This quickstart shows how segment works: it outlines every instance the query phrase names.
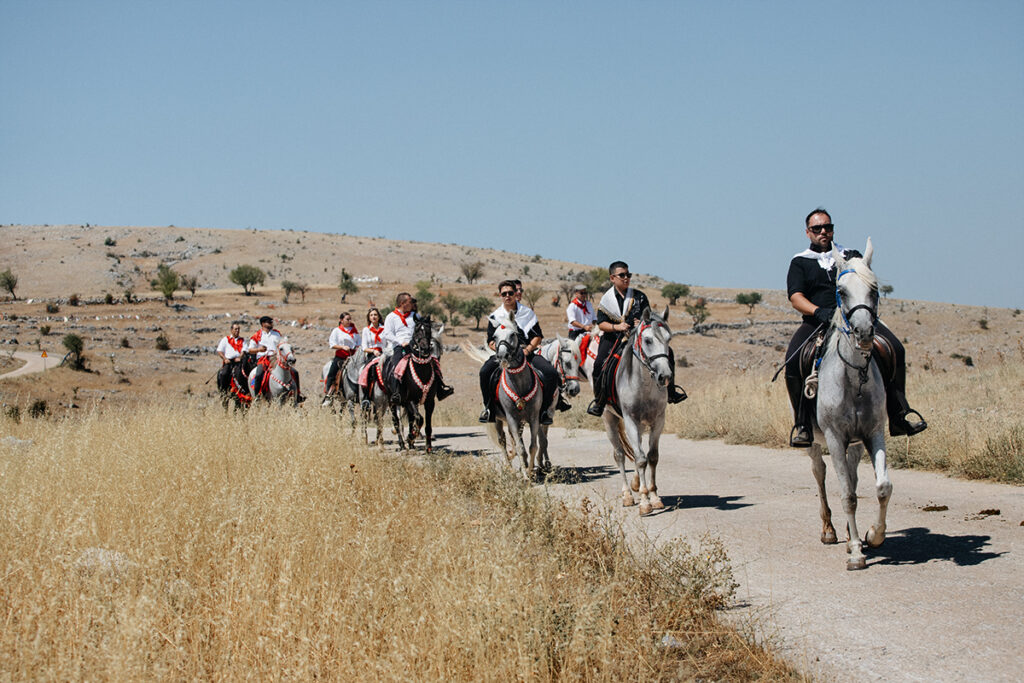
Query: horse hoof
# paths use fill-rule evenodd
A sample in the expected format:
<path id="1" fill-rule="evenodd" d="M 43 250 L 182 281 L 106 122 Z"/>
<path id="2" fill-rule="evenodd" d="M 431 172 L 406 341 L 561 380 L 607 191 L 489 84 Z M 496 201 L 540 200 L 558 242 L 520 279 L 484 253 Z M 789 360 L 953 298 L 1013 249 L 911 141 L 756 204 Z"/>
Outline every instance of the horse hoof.
<path id="1" fill-rule="evenodd" d="M 838 543 L 837 537 L 834 530 L 830 530 L 830 531 L 822 533 L 820 539 L 822 544 L 830 545 Z"/>
<path id="2" fill-rule="evenodd" d="M 660 498 L 652 499 L 651 504 L 652 508 L 658 510 L 665 509 L 665 505 Z"/>
<path id="3" fill-rule="evenodd" d="M 645 502 L 641 504 L 639 508 L 639 512 L 640 516 L 645 516 L 651 513 L 653 508 L 650 503 Z"/>
<path id="4" fill-rule="evenodd" d="M 873 525 L 869 529 L 865 537 L 865 542 L 872 548 L 877 548 L 881 546 L 885 539 L 885 534 L 884 530 L 880 532 L 876 531 L 876 529 Z"/>
<path id="5" fill-rule="evenodd" d="M 627 494 L 627 495 L 623 497 L 622 501 L 623 507 L 630 507 L 636 505 L 636 503 L 632 496 Z"/>
<path id="6" fill-rule="evenodd" d="M 846 567 L 848 571 L 854 571 L 858 570 L 865 569 L 867 565 L 865 557 L 861 556 L 862 557 L 848 559 Z"/>

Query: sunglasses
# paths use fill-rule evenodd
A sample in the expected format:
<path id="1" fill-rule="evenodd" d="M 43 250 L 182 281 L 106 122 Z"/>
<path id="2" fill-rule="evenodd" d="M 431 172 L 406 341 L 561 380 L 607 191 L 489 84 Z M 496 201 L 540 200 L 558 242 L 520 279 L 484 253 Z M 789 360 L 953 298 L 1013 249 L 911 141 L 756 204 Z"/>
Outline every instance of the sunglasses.
<path id="1" fill-rule="evenodd" d="M 830 223 L 814 226 L 809 226 L 808 229 L 810 231 L 814 234 L 820 234 L 824 231 L 830 233 L 834 232 L 834 224 Z"/>
<path id="2" fill-rule="evenodd" d="M 632 277 L 632 273 L 628 272 L 623 272 L 625 273 L 619 273 L 611 277 L 618 277 L 622 279 L 629 279 Z"/>
<path id="3" fill-rule="evenodd" d="M 512 291 L 504 291 L 506 292 L 501 292 L 500 295 L 502 297 L 510 297 L 515 296 L 516 292 Z"/>

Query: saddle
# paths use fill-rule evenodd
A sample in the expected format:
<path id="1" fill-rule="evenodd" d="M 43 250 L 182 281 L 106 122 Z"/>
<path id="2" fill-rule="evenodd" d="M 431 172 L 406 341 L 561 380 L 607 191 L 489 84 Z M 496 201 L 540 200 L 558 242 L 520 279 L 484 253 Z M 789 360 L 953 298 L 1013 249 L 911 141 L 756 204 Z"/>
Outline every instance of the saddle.
<path id="1" fill-rule="evenodd" d="M 889 384 L 895 376 L 895 354 L 891 344 L 887 339 L 876 334 L 873 339 L 872 357 L 878 366 L 885 384 Z M 816 378 L 815 365 L 824 351 L 825 333 L 819 332 L 812 342 L 805 344 L 800 353 L 800 373 L 801 381 L 806 382 L 813 374 Z"/>
<path id="2" fill-rule="evenodd" d="M 578 337 L 579 341 L 579 346 L 581 357 L 581 364 L 585 362 L 588 354 L 589 347 L 593 338 L 590 334 L 583 334 Z M 596 359 L 596 353 L 592 356 Z"/>

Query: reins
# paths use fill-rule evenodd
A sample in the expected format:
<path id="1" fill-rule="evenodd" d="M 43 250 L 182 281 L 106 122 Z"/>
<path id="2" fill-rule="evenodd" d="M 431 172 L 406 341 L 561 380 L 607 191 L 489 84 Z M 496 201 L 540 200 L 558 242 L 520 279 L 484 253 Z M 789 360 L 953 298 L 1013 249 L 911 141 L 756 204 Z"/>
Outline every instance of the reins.
<path id="1" fill-rule="evenodd" d="M 635 330 L 632 346 L 633 353 L 640 362 L 643 367 L 647 369 L 653 379 L 656 378 L 656 373 L 651 364 L 654 361 L 660 358 L 668 358 L 668 352 L 650 355 L 644 354 L 642 347 L 642 334 L 646 329 L 655 327 L 650 323 L 641 323 Z"/>

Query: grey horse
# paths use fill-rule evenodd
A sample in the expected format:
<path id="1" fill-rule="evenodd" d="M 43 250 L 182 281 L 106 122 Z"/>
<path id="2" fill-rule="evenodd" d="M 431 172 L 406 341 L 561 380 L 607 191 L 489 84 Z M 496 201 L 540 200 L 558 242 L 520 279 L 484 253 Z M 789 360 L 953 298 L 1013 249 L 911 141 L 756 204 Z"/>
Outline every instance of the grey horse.
<path id="1" fill-rule="evenodd" d="M 265 373 L 267 377 L 262 387 L 254 386 L 257 371 L 256 367 L 251 371 L 249 377 L 249 385 L 254 401 L 261 399 L 282 404 L 289 400 L 298 405 L 298 393 L 292 373 L 296 359 L 291 346 L 286 337 L 278 343 L 277 351 L 271 356 L 269 365 L 266 369 Z"/>
<path id="2" fill-rule="evenodd" d="M 885 394 L 881 372 L 871 355 L 878 300 L 878 282 L 870 267 L 873 247 L 869 237 L 863 257 L 846 261 L 835 248 L 832 253 L 837 265 L 837 307 L 825 344 L 825 349 L 818 367 L 816 433 L 825 437 L 838 480 L 842 505 L 847 517 L 847 570 L 865 569 L 866 561 L 856 524 L 858 466 L 861 455 L 860 443 L 869 451 L 874 468 L 876 494 L 879 506 L 877 522 L 868 529 L 864 542 L 873 547 L 879 547 L 885 539 L 887 505 L 893 489 L 886 466 L 885 421 Z M 826 468 L 818 438 L 809 449 L 813 473 L 818 486 L 822 524 L 821 542 L 837 543 L 824 483 Z"/>
<path id="3" fill-rule="evenodd" d="M 668 352 L 671 332 L 667 324 L 668 308 L 661 317 L 647 308 L 642 313 L 639 321 L 622 342 L 619 364 L 615 371 L 615 392 L 603 415 L 608 437 L 614 450 L 614 458 L 623 477 L 622 501 L 624 506 L 636 505 L 631 489 L 640 491 L 640 515 L 646 515 L 656 509 L 663 509 L 664 505 L 657 493 L 656 472 L 659 456 L 659 440 L 664 426 L 667 401 L 667 389 L 672 373 Z M 636 475 L 632 486 L 627 478 L 625 464 L 626 457 L 635 461 Z M 642 448 L 643 430 L 649 430 L 647 451 Z M 647 476 L 648 466 L 650 470 L 649 486 Z"/>
<path id="4" fill-rule="evenodd" d="M 514 320 L 508 320 L 498 327 L 494 332 L 495 354 L 501 364 L 501 370 L 495 405 L 495 422 L 488 425 L 488 433 L 507 456 L 504 425 L 507 425 L 526 480 L 532 480 L 538 468 L 538 441 L 540 429 L 540 411 L 542 399 L 541 382 L 539 375 L 528 361 L 523 351 L 520 332 Z M 528 424 L 530 428 L 530 444 L 528 450 L 523 439 L 523 431 Z"/>
<path id="5" fill-rule="evenodd" d="M 555 369 L 562 383 L 562 393 L 571 398 L 577 396 L 580 392 L 580 373 L 581 355 L 577 341 L 557 335 L 556 339 L 542 345 L 539 350 L 539 354 L 549 362 Z M 539 458 L 541 470 L 550 471 L 551 465 L 548 449 L 548 425 L 540 425 L 539 440 Z"/>
<path id="6" fill-rule="evenodd" d="M 357 422 L 355 408 L 360 405 L 359 386 L 359 376 L 368 359 L 365 349 L 357 348 L 345 362 L 343 369 L 338 373 L 339 393 L 325 397 L 325 402 L 329 401 L 332 405 L 336 405 L 339 413 L 348 406 L 353 432 Z M 332 361 L 327 361 L 322 370 L 322 379 L 326 393 L 326 381 Z M 366 435 L 366 421 L 364 418 L 363 423 L 364 439 Z"/>

